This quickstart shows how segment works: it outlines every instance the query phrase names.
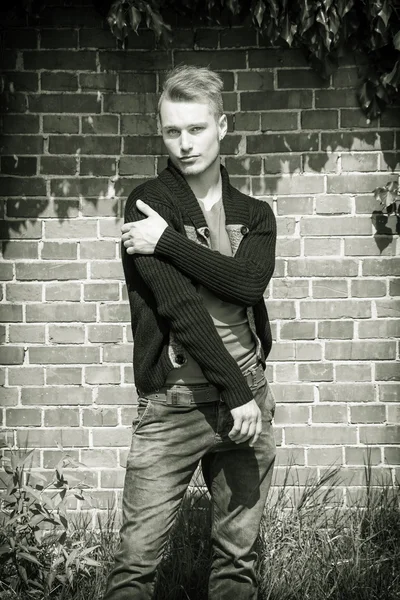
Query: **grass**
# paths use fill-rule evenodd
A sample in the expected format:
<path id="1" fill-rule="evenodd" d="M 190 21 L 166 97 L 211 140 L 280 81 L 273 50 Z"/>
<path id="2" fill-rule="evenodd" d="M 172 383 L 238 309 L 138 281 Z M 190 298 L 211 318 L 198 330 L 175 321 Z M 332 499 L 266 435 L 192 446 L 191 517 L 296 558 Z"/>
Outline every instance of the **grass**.
<path id="1" fill-rule="evenodd" d="M 340 471 L 330 468 L 319 480 L 311 480 L 293 494 L 293 486 L 288 485 L 290 468 L 273 504 L 266 510 L 258 541 L 259 562 L 258 567 L 260 587 L 258 600 L 400 600 L 400 499 L 399 486 L 386 483 L 376 487 L 371 484 L 370 469 L 366 467 L 366 498 L 357 500 L 350 509 L 337 502 L 337 487 L 340 483 Z M 167 547 L 158 573 L 155 600 L 206 600 L 211 551 L 210 536 L 210 514 L 208 497 L 197 490 L 197 494 L 189 494 L 184 502 Z M 96 530 L 90 529 L 84 521 L 77 521 L 71 528 L 71 538 L 82 540 L 87 547 L 98 546 L 95 557 L 102 565 L 91 569 L 90 576 L 78 576 L 72 587 L 61 586 L 50 595 L 51 600 L 101 600 L 107 572 L 111 565 L 118 539 L 113 512 L 110 511 L 108 520 Z M 16 596 L 4 590 L 0 594 L 0 600 L 28 600 L 29 596 Z"/>

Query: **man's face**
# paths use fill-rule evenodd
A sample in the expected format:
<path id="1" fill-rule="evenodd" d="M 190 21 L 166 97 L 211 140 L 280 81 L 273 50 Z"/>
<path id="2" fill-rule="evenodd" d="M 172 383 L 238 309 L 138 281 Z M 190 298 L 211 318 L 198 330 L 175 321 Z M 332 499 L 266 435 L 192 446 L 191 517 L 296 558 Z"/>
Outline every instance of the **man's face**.
<path id="1" fill-rule="evenodd" d="M 163 139 L 172 162 L 185 176 L 202 175 L 219 158 L 220 148 L 220 141 L 225 135 L 227 128 L 227 122 L 225 114 L 217 120 L 209 104 L 198 102 L 176 102 L 165 99 L 162 103 L 160 109 L 160 117 Z"/>

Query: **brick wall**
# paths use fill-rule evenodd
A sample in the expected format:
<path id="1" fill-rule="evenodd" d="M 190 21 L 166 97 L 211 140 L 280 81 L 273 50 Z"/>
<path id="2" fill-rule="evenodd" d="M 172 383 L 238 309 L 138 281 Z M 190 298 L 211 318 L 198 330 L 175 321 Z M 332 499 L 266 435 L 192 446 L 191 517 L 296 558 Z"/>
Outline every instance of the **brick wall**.
<path id="1" fill-rule="evenodd" d="M 249 27 L 209 28 L 182 23 L 176 28 L 172 51 L 155 50 L 151 32 L 130 35 L 126 50 L 122 50 L 91 6 L 80 8 L 55 6 L 45 10 L 37 27 L 8 27 L 4 34 L 3 70 L 3 118 L 1 200 L 3 252 L 0 293 L 2 385 L 1 438 L 20 447 L 37 448 L 34 466 L 45 470 L 54 465 L 63 448 L 87 466 L 81 468 L 86 482 L 93 485 L 94 504 L 103 509 L 120 494 L 136 399 L 131 366 L 132 345 L 127 301 L 120 261 L 119 238 L 123 202 L 131 189 L 163 168 L 166 161 L 155 118 L 157 95 L 166 69 L 181 62 L 212 67 L 223 75 L 230 134 L 223 140 L 223 158 L 237 187 L 270 203 L 278 219 L 277 269 L 266 295 L 276 341 L 266 369 L 277 400 L 276 431 L 280 467 L 276 471 L 276 484 L 282 483 L 285 465 L 292 457 L 298 469 L 292 476 L 301 483 L 333 463 L 341 464 L 344 483 L 357 493 L 363 484 L 363 465 L 369 443 L 374 472 L 393 477 L 400 462 L 398 337 L 399 333 L 399 246 L 394 219 L 374 214 L 379 208 L 372 194 L 375 187 L 397 179 L 400 118 L 398 107 L 389 108 L 379 121 L 368 122 L 358 108 L 354 88 L 356 69 L 351 59 L 345 59 L 329 83 L 318 79 L 298 50 L 269 49 Z"/>

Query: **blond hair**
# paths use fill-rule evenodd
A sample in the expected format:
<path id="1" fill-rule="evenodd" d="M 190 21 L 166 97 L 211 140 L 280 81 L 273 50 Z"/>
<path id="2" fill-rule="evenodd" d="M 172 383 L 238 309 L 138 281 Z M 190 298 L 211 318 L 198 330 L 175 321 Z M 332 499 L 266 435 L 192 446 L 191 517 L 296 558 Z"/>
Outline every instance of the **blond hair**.
<path id="1" fill-rule="evenodd" d="M 223 113 L 223 104 L 222 97 L 223 81 L 219 75 L 207 67 L 200 67 L 185 65 L 181 65 L 171 70 L 167 75 L 159 101 L 158 106 L 158 112 L 160 113 L 161 104 L 165 99 L 177 102 L 188 102 L 193 101 L 209 103 L 216 118 L 219 118 Z"/>

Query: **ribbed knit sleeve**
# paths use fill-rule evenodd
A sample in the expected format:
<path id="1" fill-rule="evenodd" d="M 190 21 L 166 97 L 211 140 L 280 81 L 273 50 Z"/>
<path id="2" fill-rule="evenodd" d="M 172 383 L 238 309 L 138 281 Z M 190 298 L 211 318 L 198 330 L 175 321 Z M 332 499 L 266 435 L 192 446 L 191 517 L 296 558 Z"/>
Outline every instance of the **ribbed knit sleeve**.
<path id="1" fill-rule="evenodd" d="M 124 271 L 135 268 L 154 296 L 159 314 L 167 319 L 177 339 L 201 367 L 207 380 L 221 390 L 221 397 L 231 409 L 253 400 L 253 396 L 236 362 L 226 349 L 204 304 L 202 298 L 191 281 L 166 259 L 153 255 L 129 255 L 123 250 Z M 126 205 L 125 222 L 134 222 L 144 217 L 136 207 L 136 199 L 140 198 L 161 214 L 166 221 L 171 224 L 171 212 L 166 205 L 148 198 L 143 190 L 131 194 Z"/>
<path id="2" fill-rule="evenodd" d="M 181 271 L 206 287 L 215 294 L 224 300 L 236 303 L 245 306 L 251 306 L 260 300 L 273 274 L 275 262 L 276 226 L 275 218 L 269 205 L 256 200 L 257 208 L 247 234 L 243 239 L 235 256 L 231 257 L 223 255 L 204 246 L 198 244 L 170 227 L 166 228 L 155 248 L 155 253 L 159 256 L 164 257 Z"/>

